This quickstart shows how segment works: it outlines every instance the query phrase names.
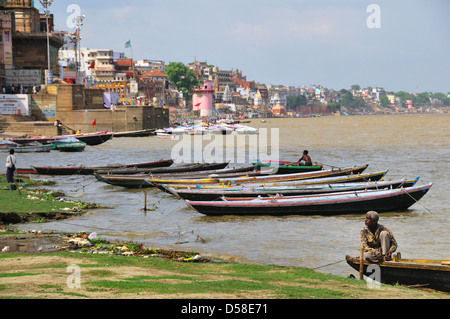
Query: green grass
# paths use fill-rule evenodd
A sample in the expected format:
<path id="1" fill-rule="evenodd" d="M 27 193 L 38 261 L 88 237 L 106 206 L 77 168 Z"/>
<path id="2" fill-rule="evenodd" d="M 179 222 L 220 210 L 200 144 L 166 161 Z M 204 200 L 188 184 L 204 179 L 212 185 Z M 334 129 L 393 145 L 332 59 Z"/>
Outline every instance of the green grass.
<path id="1" fill-rule="evenodd" d="M 187 293 L 194 294 L 220 293 L 225 294 L 251 294 L 255 292 L 261 292 L 271 298 L 349 298 L 351 294 L 328 288 L 314 288 L 319 282 L 325 283 L 332 281 L 334 285 L 347 284 L 353 285 L 359 289 L 366 289 L 364 284 L 358 281 L 336 276 L 318 273 L 308 269 L 297 267 L 283 267 L 271 265 L 214 263 L 186 263 L 154 258 L 124 257 L 126 256 L 69 253 L 54 253 L 62 257 L 82 258 L 78 264 L 82 268 L 83 283 L 88 291 L 99 291 L 108 290 L 116 293 L 139 294 L 148 291 L 163 295 L 174 295 Z M 173 275 L 157 276 L 141 275 L 137 274 L 129 277 L 120 277 L 120 270 L 122 266 L 143 268 L 143 272 L 148 273 L 145 269 L 156 269 L 174 273 Z M 119 267 L 118 271 L 110 271 L 111 267 Z M 90 275 L 92 279 L 88 280 L 83 274 Z M 107 269 L 89 269 L 94 267 Z"/>
<path id="2" fill-rule="evenodd" d="M 286 266 L 246 264 L 219 262 L 202 263 L 182 262 L 158 258 L 129 257 L 116 255 L 93 254 L 61 252 L 45 254 L 45 256 L 59 256 L 51 264 L 31 266 L 9 276 L 41 275 L 41 270 L 55 269 L 55 273 L 65 274 L 64 268 L 74 263 L 81 268 L 82 290 L 68 291 L 64 284 L 42 283 L 26 288 L 52 297 L 61 294 L 76 297 L 90 298 L 90 294 L 95 294 L 96 298 L 112 298 L 126 296 L 167 296 L 167 298 L 187 298 L 203 298 L 207 296 L 223 298 L 230 296 L 234 298 L 307 299 L 329 299 L 380 298 L 380 290 L 368 288 L 366 282 L 317 272 L 306 268 Z M 433 298 L 446 298 L 441 295 L 425 292 L 418 297 L 417 291 L 400 287 L 390 287 L 389 292 L 385 291 L 383 297 L 390 298 L 422 298 L 426 296 Z M 19 257 L 23 260 L 36 255 L 12 254 L 0 254 L 0 260 Z M 11 284 L 0 287 L 0 291 L 4 292 L 12 288 Z"/>
<path id="3" fill-rule="evenodd" d="M 77 207 L 82 209 L 88 207 L 93 208 L 85 203 L 70 201 L 59 201 L 51 194 L 41 190 L 39 194 L 36 190 L 29 190 L 29 187 L 38 187 L 43 185 L 26 177 L 21 175 L 20 182 L 16 183 L 20 190 L 10 190 L 10 184 L 6 182 L 6 178 L 4 174 L 0 176 L 0 213 L 8 213 L 12 212 L 17 213 L 48 213 L 64 211 L 70 211 Z M 35 222 L 44 221 L 43 220 L 35 220 Z"/>

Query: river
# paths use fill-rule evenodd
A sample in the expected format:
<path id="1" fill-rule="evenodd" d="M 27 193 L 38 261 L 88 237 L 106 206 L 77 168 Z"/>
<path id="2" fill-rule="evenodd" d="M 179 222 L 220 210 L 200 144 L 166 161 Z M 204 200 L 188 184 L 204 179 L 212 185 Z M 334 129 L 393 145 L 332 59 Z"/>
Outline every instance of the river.
<path id="1" fill-rule="evenodd" d="M 364 223 L 364 215 L 349 215 L 325 217 L 318 216 L 248 217 L 231 216 L 213 217 L 202 215 L 186 205 L 184 201 L 154 189 L 147 189 L 147 206 L 155 210 L 144 212 L 144 191 L 111 186 L 97 181 L 93 176 L 37 176 L 33 178 L 55 180 L 54 190 L 62 190 L 72 197 L 88 202 L 95 202 L 111 208 L 93 210 L 80 217 L 68 220 L 19 225 L 19 229 L 64 232 L 96 232 L 101 238 L 127 240 L 143 243 L 151 247 L 163 247 L 189 251 L 194 250 L 201 253 L 246 262 L 315 268 L 321 272 L 345 276 L 355 272 L 344 261 L 346 254 L 359 255 L 359 232 Z M 278 138 L 270 143 L 278 146 L 277 152 L 281 160 L 297 160 L 304 149 L 308 149 L 313 161 L 340 167 L 369 164 L 366 173 L 389 169 L 387 177 L 396 178 L 412 178 L 420 176 L 419 185 L 434 182 L 431 190 L 407 211 L 381 214 L 379 222 L 391 229 L 399 245 L 398 249 L 404 258 L 419 258 L 436 259 L 449 258 L 450 236 L 448 230 L 450 218 L 450 164 L 450 114 L 407 115 L 319 117 L 311 118 L 269 119 L 264 122 L 254 118 L 249 125 Z M 136 138 L 116 138 L 97 146 L 88 146 L 82 153 L 66 153 L 53 151 L 49 153 L 17 154 L 19 167 L 39 166 L 96 165 L 141 162 L 172 158 L 172 150 L 180 145 L 178 141 L 151 136 Z M 248 149 L 251 140 L 243 147 Z M 240 135 L 239 140 L 246 139 Z"/>

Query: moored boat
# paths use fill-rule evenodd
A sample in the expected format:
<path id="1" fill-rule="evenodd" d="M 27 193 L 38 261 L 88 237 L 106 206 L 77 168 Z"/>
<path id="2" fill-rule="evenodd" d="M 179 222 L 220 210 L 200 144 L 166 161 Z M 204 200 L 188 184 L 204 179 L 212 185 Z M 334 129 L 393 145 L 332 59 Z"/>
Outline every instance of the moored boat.
<path id="1" fill-rule="evenodd" d="M 380 270 L 379 276 L 377 276 L 381 283 L 397 285 L 396 284 L 418 287 L 427 288 L 446 292 L 450 292 L 450 259 L 442 260 L 412 259 L 395 258 L 391 261 L 385 261 L 376 264 Z M 346 262 L 354 269 L 359 271 L 360 267 L 360 258 L 347 255 Z M 368 271 L 368 267 L 373 264 L 363 261 L 363 274 L 368 277 L 374 274 L 373 270 Z"/>
<path id="2" fill-rule="evenodd" d="M 188 163 L 186 164 L 181 164 L 173 165 L 169 167 L 158 168 L 146 167 L 123 167 L 107 169 L 100 169 L 96 170 L 96 173 L 102 175 L 106 174 L 123 175 L 148 174 L 146 175 L 158 175 L 167 173 L 194 172 L 198 171 L 211 170 L 224 169 L 229 163 Z"/>
<path id="3" fill-rule="evenodd" d="M 220 182 L 243 183 L 268 182 L 272 182 L 298 180 L 315 178 L 326 177 L 341 176 L 358 174 L 363 172 L 368 166 L 368 164 L 360 166 L 356 166 L 340 169 L 333 168 L 328 170 L 323 170 L 308 172 L 299 173 L 283 174 L 274 174 L 266 176 L 248 177 L 242 177 L 231 179 L 221 179 Z"/>
<path id="4" fill-rule="evenodd" d="M 292 180 L 263 181 L 239 182 L 235 182 L 236 178 L 220 178 L 214 183 L 210 183 L 202 185 L 197 185 L 186 180 L 185 181 L 181 180 L 181 183 L 177 183 L 177 180 L 170 180 L 165 184 L 173 184 L 169 186 L 183 188 L 191 187 L 206 188 L 212 188 L 217 189 L 235 187 L 257 187 L 280 186 L 290 186 L 310 184 L 344 183 L 359 182 L 379 181 L 387 174 L 388 170 L 387 170 L 377 172 L 358 174 L 338 176 L 323 177 L 317 176 L 304 179 Z M 151 183 L 163 190 L 164 190 L 164 183 L 147 180 Z M 244 179 L 248 179 L 250 177 L 244 177 Z"/>
<path id="5" fill-rule="evenodd" d="M 96 173 L 95 175 L 98 180 L 111 185 L 120 186 L 128 188 L 146 188 L 153 187 L 154 185 L 146 182 L 146 179 L 151 178 L 156 178 L 160 179 L 165 178 L 189 178 L 193 179 L 204 178 L 208 178 L 211 176 L 236 176 L 246 174 L 261 174 L 257 171 L 253 171 L 254 167 L 250 166 L 251 167 L 232 168 L 216 169 L 200 171 L 192 171 L 180 170 L 179 172 L 163 173 L 158 175 L 158 169 L 151 172 L 152 175 L 142 174 L 128 174 L 124 175 L 112 174 L 103 175 Z"/>
<path id="6" fill-rule="evenodd" d="M 248 200 L 195 201 L 186 200 L 186 203 L 200 213 L 206 215 L 288 215 L 292 214 L 301 215 L 330 215 L 353 214 L 363 214 L 370 210 L 374 210 L 380 213 L 390 211 L 404 211 L 414 204 L 424 196 L 432 186 L 432 183 L 422 186 L 416 186 L 405 188 L 401 187 L 396 189 L 369 191 L 359 191 L 339 193 L 285 197 L 264 199 L 259 198 Z"/>
<path id="7" fill-rule="evenodd" d="M 105 131 L 98 131 L 100 132 L 88 133 L 84 133 L 67 135 L 45 136 L 34 136 L 28 137 L 12 138 L 11 141 L 21 144 L 27 144 L 35 142 L 38 142 L 42 144 L 47 144 L 54 143 L 55 141 L 69 137 L 73 137 L 77 139 L 82 142 L 86 143 L 88 145 L 98 145 L 103 143 L 109 140 L 113 137 L 114 133 Z"/>
<path id="8" fill-rule="evenodd" d="M 128 167 L 149 168 L 167 167 L 173 164 L 173 159 L 163 160 L 148 162 L 139 163 L 119 164 L 100 166 L 85 166 L 79 165 L 75 166 L 55 167 L 57 166 L 32 166 L 30 167 L 39 174 L 46 175 L 74 175 L 72 174 L 86 175 L 93 174 L 97 170 L 103 169 L 124 168 Z"/>
<path id="9" fill-rule="evenodd" d="M 299 163 L 284 161 L 277 161 L 267 160 L 269 161 L 261 160 L 253 161 L 252 163 L 259 166 L 259 168 L 263 170 L 266 169 L 276 169 L 276 174 L 284 174 L 299 173 L 304 172 L 319 171 L 323 169 L 323 165 L 313 165 L 309 166 L 299 165 Z"/>
<path id="10" fill-rule="evenodd" d="M 142 130 L 129 131 L 121 132 L 114 132 L 114 138 L 125 137 L 144 137 L 152 135 L 156 134 L 155 133 L 155 129 L 144 129 Z"/>
<path id="11" fill-rule="evenodd" d="M 17 143 L 5 140 L 0 142 L 0 151 L 3 151 L 8 152 L 12 149 L 17 153 L 41 152 L 50 152 L 53 148 L 52 144 L 43 144 L 37 143 L 37 145 L 21 145 Z"/>
<path id="12" fill-rule="evenodd" d="M 169 192 L 182 198 L 195 201 L 214 200 L 220 199 L 222 196 L 229 197 L 259 197 L 303 195 L 344 192 L 360 190 L 382 189 L 402 187 L 411 187 L 417 182 L 418 178 L 412 180 L 400 179 L 402 180 L 388 181 L 364 182 L 354 183 L 316 184 L 310 185 L 306 184 L 294 186 L 242 187 L 233 187 L 217 189 L 200 188 L 196 187 L 188 188 L 183 188 L 171 187 L 170 184 L 164 186 Z"/>
<path id="13" fill-rule="evenodd" d="M 79 152 L 84 151 L 85 147 L 86 147 L 86 143 L 82 142 L 77 139 L 73 137 L 68 137 L 66 138 L 57 140 L 53 143 L 54 149 L 58 150 L 62 152 Z"/>
<path id="14" fill-rule="evenodd" d="M 98 145 L 104 143 L 109 140 L 113 137 L 114 133 L 106 131 L 98 131 L 100 132 L 88 133 L 83 133 L 79 134 L 67 135 L 67 137 L 74 137 L 90 146 Z"/>

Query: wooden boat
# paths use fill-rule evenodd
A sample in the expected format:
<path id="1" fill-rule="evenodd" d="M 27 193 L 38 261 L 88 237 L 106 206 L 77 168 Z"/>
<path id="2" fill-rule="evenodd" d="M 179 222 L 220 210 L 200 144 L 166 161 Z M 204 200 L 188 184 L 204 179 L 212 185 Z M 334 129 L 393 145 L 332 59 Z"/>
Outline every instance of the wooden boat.
<path id="1" fill-rule="evenodd" d="M 170 186 L 180 188 L 190 188 L 195 187 L 205 189 L 218 189 L 234 187 L 240 187 L 244 188 L 255 187 L 284 186 L 289 186 L 318 184 L 364 182 L 375 181 L 379 181 L 387 174 L 388 170 L 378 172 L 348 175 L 344 176 L 318 177 L 312 177 L 308 179 L 302 179 L 298 180 L 259 182 L 239 183 L 231 182 L 233 181 L 224 182 L 225 179 L 218 178 L 221 182 L 202 184 L 189 183 L 189 181 L 184 181 L 182 184 L 172 180 L 166 183 L 162 183 L 154 181 L 147 181 L 165 192 L 165 187 Z"/>
<path id="2" fill-rule="evenodd" d="M 70 135 L 65 136 L 68 137 L 74 137 L 90 146 L 98 145 L 104 143 L 109 140 L 113 137 L 114 133 L 106 131 L 98 131 L 100 132 L 90 133 L 85 133 Z"/>
<path id="3" fill-rule="evenodd" d="M 227 168 L 214 170 L 196 171 L 188 172 L 190 171 L 183 171 L 170 173 L 166 173 L 154 176 L 143 174 L 129 175 L 131 174 L 123 175 L 113 175 L 115 174 L 105 175 L 95 174 L 96 178 L 101 181 L 111 185 L 120 186 L 128 188 L 147 188 L 155 186 L 145 181 L 145 180 L 152 177 L 161 179 L 164 178 L 178 178 L 182 177 L 185 178 L 188 176 L 191 178 L 207 178 L 210 176 L 236 176 L 244 174 L 260 174 L 260 172 L 253 170 L 254 166 L 247 167 L 235 168 Z M 157 174 L 155 170 L 151 174 Z"/>
<path id="4" fill-rule="evenodd" d="M 152 135 L 154 135 L 155 129 L 142 129 L 144 130 L 140 130 L 121 132 L 114 132 L 114 138 L 125 137 L 144 137 Z"/>
<path id="5" fill-rule="evenodd" d="M 328 170 L 324 170 L 308 172 L 288 174 L 275 174 L 266 176 L 248 177 L 242 177 L 231 179 L 224 179 L 219 180 L 220 182 L 243 183 L 266 182 L 274 182 L 283 181 L 298 180 L 316 178 L 324 177 L 341 176 L 358 174 L 363 172 L 368 166 L 368 164 L 361 166 L 355 166 L 341 169 L 339 168 L 333 168 Z"/>
<path id="6" fill-rule="evenodd" d="M 379 280 L 383 283 L 396 285 L 396 284 L 433 289 L 445 292 L 450 292 L 450 259 L 442 260 L 410 259 L 395 258 L 391 261 L 385 261 L 375 264 L 380 267 Z M 360 265 L 360 258 L 347 255 L 346 258 L 347 263 L 354 269 L 359 271 Z M 370 263 L 363 261 L 363 274 L 368 277 L 373 276 L 373 270 L 368 272 L 367 269 Z"/>
<path id="7" fill-rule="evenodd" d="M 35 170 L 32 168 L 16 168 L 16 169 L 15 173 L 18 174 L 37 174 L 36 170 Z"/>
<path id="8" fill-rule="evenodd" d="M 261 170 L 268 169 L 276 169 L 276 174 L 284 174 L 299 173 L 304 172 L 319 171 L 323 169 L 323 165 L 316 165 L 308 166 L 298 165 L 298 163 L 291 162 L 285 161 L 259 160 L 257 161 L 253 161 L 252 163 L 259 166 Z"/>
<path id="9" fill-rule="evenodd" d="M 98 131 L 100 132 L 88 133 L 74 134 L 68 135 L 46 136 L 38 136 L 15 138 L 10 139 L 14 142 L 21 144 L 28 144 L 34 142 L 38 142 L 43 144 L 47 144 L 54 143 L 55 141 L 69 137 L 74 137 L 80 141 L 85 143 L 88 145 L 98 145 L 103 143 L 109 140 L 113 137 L 114 133 L 105 131 Z"/>
<path id="10" fill-rule="evenodd" d="M 314 185 L 280 186 L 258 187 L 234 187 L 218 189 L 209 189 L 193 187 L 194 188 L 181 188 L 171 187 L 170 184 L 165 186 L 167 191 L 181 198 L 195 201 L 214 200 L 220 199 L 222 196 L 229 197 L 248 197 L 252 198 L 257 197 L 305 195 L 324 193 L 332 193 L 353 191 L 360 190 L 383 189 L 389 188 L 408 187 L 414 186 L 418 178 L 410 180 L 405 179 L 390 181 L 362 182 L 358 183 L 313 184 Z"/>
<path id="11" fill-rule="evenodd" d="M 52 136 L 33 136 L 31 137 L 25 137 L 11 138 L 10 140 L 16 143 L 23 145 L 25 145 L 37 142 L 43 144 L 50 144 L 54 142 L 58 137 Z M 60 137 L 63 138 L 64 136 Z"/>
<path id="12" fill-rule="evenodd" d="M 173 159 L 163 160 L 148 162 L 140 163 L 120 164 L 100 166 L 74 166 L 58 167 L 46 166 L 42 167 L 36 166 L 30 166 L 36 173 L 44 175 L 71 175 L 75 174 L 84 175 L 94 174 L 96 170 L 111 168 L 132 167 L 145 167 L 152 168 L 165 167 L 169 166 L 173 164 Z"/>
<path id="13" fill-rule="evenodd" d="M 86 143 L 82 142 L 77 139 L 73 137 L 66 137 L 68 138 L 60 139 L 56 140 L 53 144 L 53 148 L 62 152 L 77 152 L 84 151 L 85 147 L 86 147 Z"/>
<path id="14" fill-rule="evenodd" d="M 160 132 L 156 132 L 156 136 L 159 138 L 172 139 L 173 137 L 173 135 L 169 133 Z"/>
<path id="15" fill-rule="evenodd" d="M 414 204 L 424 196 L 432 186 L 432 183 L 422 186 L 415 186 L 411 187 L 385 190 L 359 191 L 327 194 L 296 196 L 291 196 L 279 198 L 258 198 L 250 200 L 236 200 L 236 198 L 231 200 L 211 201 L 194 201 L 186 200 L 186 203 L 200 213 L 206 215 L 287 215 L 291 214 L 304 215 L 329 215 L 352 214 L 364 214 L 370 210 L 374 210 L 380 213 L 390 211 L 404 211 Z"/>
<path id="16" fill-rule="evenodd" d="M 247 175 L 239 177 L 231 178 L 208 179 L 204 179 L 194 182 L 190 179 L 182 180 L 184 179 L 164 179 L 150 178 L 146 179 L 147 182 L 163 190 L 164 190 L 163 184 L 179 184 L 183 185 L 196 184 L 209 184 L 216 183 L 220 184 L 237 185 L 245 183 L 258 183 L 292 181 L 297 181 L 309 179 L 314 179 L 329 176 L 331 177 L 336 176 L 342 176 L 354 174 L 364 171 L 369 166 L 367 165 L 357 167 L 353 167 L 346 169 L 333 169 L 313 172 L 309 172 L 294 174 L 270 175 L 264 174 L 260 176 L 249 176 Z"/>
<path id="17" fill-rule="evenodd" d="M 224 169 L 229 163 L 189 163 L 185 164 L 173 165 L 169 167 L 159 168 L 133 167 L 129 167 L 104 169 L 100 169 L 95 172 L 98 174 L 103 175 L 107 174 L 122 175 L 133 175 L 137 174 L 152 175 L 158 175 L 166 173 L 193 172 L 200 171 L 213 170 Z"/>
<path id="18" fill-rule="evenodd" d="M 50 152 L 53 148 L 52 144 L 48 144 L 42 145 L 44 144 L 32 145 L 26 145 L 24 146 L 14 142 L 8 141 L 1 141 L 0 144 L 0 151 L 7 152 L 8 152 L 12 149 L 17 153 L 41 152 Z"/>

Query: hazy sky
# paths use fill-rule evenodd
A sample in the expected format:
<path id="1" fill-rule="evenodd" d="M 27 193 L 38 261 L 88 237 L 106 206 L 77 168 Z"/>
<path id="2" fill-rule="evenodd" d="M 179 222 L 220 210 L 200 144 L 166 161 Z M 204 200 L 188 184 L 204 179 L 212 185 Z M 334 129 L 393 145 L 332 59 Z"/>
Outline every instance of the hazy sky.
<path id="1" fill-rule="evenodd" d="M 179 62 L 206 61 L 224 70 L 239 69 L 251 80 L 267 84 L 277 84 L 297 86 L 319 84 L 332 89 L 350 88 L 355 83 L 362 87 L 379 86 L 391 91 L 425 92 L 450 92 L 450 0 L 444 0 L 276 0 L 128 0 L 55 0 L 49 9 L 56 19 L 56 30 L 74 31 L 73 18 L 78 12 L 72 4 L 77 4 L 80 14 L 86 15 L 81 34 L 81 47 L 100 48 L 123 52 L 131 58 L 131 49 L 124 49 L 124 42 L 131 40 L 134 59 L 158 59 L 168 62 Z M 39 1 L 34 1 L 40 9 Z"/>

